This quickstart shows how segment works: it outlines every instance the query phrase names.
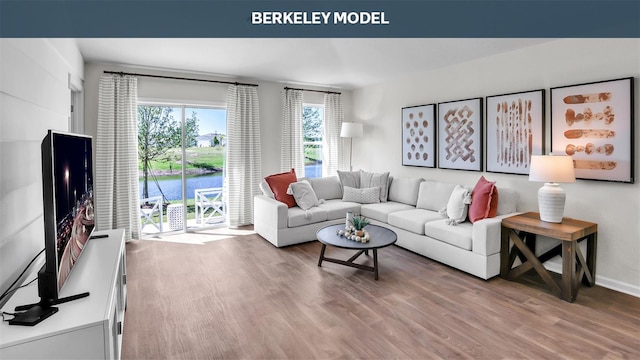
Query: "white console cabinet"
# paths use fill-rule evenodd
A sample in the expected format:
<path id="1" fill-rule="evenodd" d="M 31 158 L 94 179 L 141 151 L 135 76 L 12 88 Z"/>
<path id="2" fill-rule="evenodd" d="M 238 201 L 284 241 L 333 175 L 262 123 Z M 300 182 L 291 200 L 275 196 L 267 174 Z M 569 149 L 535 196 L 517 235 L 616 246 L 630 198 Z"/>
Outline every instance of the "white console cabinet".
<path id="1" fill-rule="evenodd" d="M 126 254 L 123 230 L 111 230 L 94 233 L 108 235 L 108 237 L 91 239 L 76 264 L 61 292 L 60 298 L 84 292 L 91 292 L 88 297 L 57 305 L 59 311 L 35 326 L 11 326 L 4 322 L 0 325 L 0 359 L 19 359 L 23 358 L 40 359 L 120 359 L 123 329 L 127 295 L 126 288 Z M 24 288 L 17 290 L 1 311 L 14 312 L 14 306 L 38 302 L 37 281 Z M 37 268 L 27 277 L 27 281 L 37 276 Z"/>

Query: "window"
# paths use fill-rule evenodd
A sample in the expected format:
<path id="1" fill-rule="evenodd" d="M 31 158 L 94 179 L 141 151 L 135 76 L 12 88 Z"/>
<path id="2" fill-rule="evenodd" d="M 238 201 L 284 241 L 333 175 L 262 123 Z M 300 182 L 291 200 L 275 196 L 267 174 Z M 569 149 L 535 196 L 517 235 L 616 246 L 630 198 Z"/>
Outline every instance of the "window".
<path id="1" fill-rule="evenodd" d="M 304 104 L 302 117 L 303 125 L 303 144 L 305 163 L 305 176 L 311 178 L 322 177 L 323 136 L 324 128 L 324 107 L 320 105 Z"/>

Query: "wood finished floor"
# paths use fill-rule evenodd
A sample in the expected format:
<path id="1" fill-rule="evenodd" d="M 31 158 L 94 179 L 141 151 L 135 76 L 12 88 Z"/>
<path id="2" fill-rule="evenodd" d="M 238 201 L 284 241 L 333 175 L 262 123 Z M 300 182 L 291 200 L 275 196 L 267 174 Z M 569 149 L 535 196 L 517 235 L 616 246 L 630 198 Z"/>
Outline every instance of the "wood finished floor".
<path id="1" fill-rule="evenodd" d="M 329 263 L 317 266 L 320 244 L 314 242 L 278 249 L 257 235 L 245 235 L 199 245 L 135 239 L 127 244 L 128 300 L 123 339 L 122 359 L 355 359 L 640 359 L 640 299 L 600 287 L 581 287 L 576 303 L 567 303 L 551 295 L 534 273 L 517 282 L 495 278 L 485 281 L 395 246 L 379 250 L 380 280 L 374 282 L 372 273 Z M 329 247 L 326 255 L 347 259 L 353 252 Z"/>

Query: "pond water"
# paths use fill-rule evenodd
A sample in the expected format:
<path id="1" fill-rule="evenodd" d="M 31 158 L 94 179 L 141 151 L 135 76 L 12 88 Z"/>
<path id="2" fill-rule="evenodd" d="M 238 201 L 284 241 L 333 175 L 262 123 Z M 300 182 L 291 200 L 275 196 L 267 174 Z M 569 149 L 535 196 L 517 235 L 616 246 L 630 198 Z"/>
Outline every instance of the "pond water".
<path id="1" fill-rule="evenodd" d="M 187 199 L 194 199 L 194 191 L 197 189 L 222 187 L 223 181 L 222 172 L 204 175 L 187 176 Z M 165 196 L 167 200 L 172 201 L 182 199 L 182 181 L 180 176 L 158 176 L 158 184 Z M 305 167 L 306 176 L 311 177 L 318 177 L 322 173 L 321 164 L 314 164 Z M 150 197 L 161 195 L 160 191 L 150 176 L 149 178 L 148 189 Z M 141 199 L 143 192 L 143 181 L 141 177 L 139 184 L 139 191 Z"/>
<path id="2" fill-rule="evenodd" d="M 148 189 L 150 197 L 161 195 L 161 193 L 158 187 L 159 185 L 167 200 L 171 201 L 176 200 L 180 200 L 182 197 L 182 181 L 181 176 L 158 176 L 158 185 L 149 177 Z M 222 187 L 222 172 L 212 174 L 191 176 L 187 176 L 187 199 L 194 199 L 194 191 L 197 189 Z M 142 199 L 143 189 L 143 181 L 142 178 L 139 182 L 139 190 L 140 196 Z"/>

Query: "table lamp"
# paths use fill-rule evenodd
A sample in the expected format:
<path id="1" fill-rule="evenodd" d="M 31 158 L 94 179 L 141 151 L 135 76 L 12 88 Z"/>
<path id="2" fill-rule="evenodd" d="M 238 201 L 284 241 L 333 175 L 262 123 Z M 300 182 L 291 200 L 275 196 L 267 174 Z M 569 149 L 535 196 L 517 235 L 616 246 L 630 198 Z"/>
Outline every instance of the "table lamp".
<path id="1" fill-rule="evenodd" d="M 532 155 L 531 160 L 529 177 L 529 181 L 546 182 L 538 191 L 538 201 L 540 217 L 541 221 L 556 223 L 561 223 L 563 217 L 566 195 L 564 190 L 560 187 L 558 183 L 565 182 L 575 182 L 575 174 L 572 156 L 548 155 Z"/>
<path id="2" fill-rule="evenodd" d="M 363 137 L 363 124 L 359 123 L 347 122 L 343 122 L 341 127 L 341 131 L 340 136 L 343 138 L 350 138 L 350 149 L 349 168 L 350 172 L 352 169 L 352 142 L 354 137 Z"/>

